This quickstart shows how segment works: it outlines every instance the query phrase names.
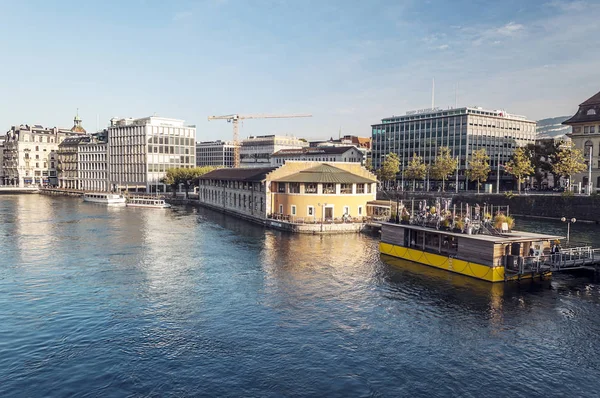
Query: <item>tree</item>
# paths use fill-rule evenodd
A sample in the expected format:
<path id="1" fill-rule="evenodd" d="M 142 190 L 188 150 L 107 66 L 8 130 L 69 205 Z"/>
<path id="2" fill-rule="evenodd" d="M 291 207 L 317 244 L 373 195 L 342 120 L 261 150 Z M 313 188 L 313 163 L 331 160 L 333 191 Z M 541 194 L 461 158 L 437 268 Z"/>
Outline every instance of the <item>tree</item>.
<path id="1" fill-rule="evenodd" d="M 413 156 L 409 162 L 404 172 L 404 176 L 408 179 L 413 181 L 413 191 L 415 191 L 415 182 L 417 179 L 421 179 L 425 178 L 427 170 L 427 166 L 423 163 L 423 158 L 419 156 L 415 153 L 413 153 Z"/>
<path id="2" fill-rule="evenodd" d="M 518 189 L 519 195 L 521 192 L 521 185 L 524 178 L 534 173 L 534 168 L 525 148 L 519 147 L 515 151 L 510 161 L 506 163 L 505 170 L 510 174 L 517 178 L 518 184 Z"/>
<path id="3" fill-rule="evenodd" d="M 385 158 L 385 159 L 376 173 L 380 181 L 384 182 L 388 182 L 396 179 L 396 175 L 398 174 L 400 161 L 396 153 L 389 153 Z"/>
<path id="4" fill-rule="evenodd" d="M 177 188 L 180 184 L 183 185 L 186 195 L 186 199 L 189 198 L 189 193 L 190 187 L 196 186 L 199 177 L 217 168 L 213 166 L 202 166 L 204 167 L 182 168 L 173 168 L 167 169 L 165 177 L 162 182 L 172 187 L 173 192 L 173 196 L 176 196 L 176 192 Z"/>
<path id="5" fill-rule="evenodd" d="M 484 147 L 482 149 L 472 152 L 471 158 L 467 172 L 467 175 L 470 181 L 477 181 L 477 189 L 479 194 L 481 182 L 487 180 L 490 172 L 490 167 L 488 162 L 489 158 Z"/>
<path id="6" fill-rule="evenodd" d="M 365 167 L 368 171 L 373 172 L 372 158 L 367 158 L 365 162 Z"/>
<path id="7" fill-rule="evenodd" d="M 439 151 L 434 163 L 431 167 L 431 173 L 433 178 L 438 180 L 442 180 L 442 191 L 446 190 L 445 189 L 445 181 L 448 177 L 451 174 L 455 171 L 457 167 L 457 163 L 455 158 L 452 158 L 450 154 L 451 152 L 449 147 L 440 147 Z"/>
<path id="8" fill-rule="evenodd" d="M 581 150 L 575 148 L 572 142 L 564 142 L 559 148 L 555 156 L 553 164 L 553 169 L 556 174 L 568 178 L 570 188 L 572 174 L 575 174 L 584 171 L 587 167 Z"/>
<path id="9" fill-rule="evenodd" d="M 558 148 L 558 144 L 553 140 L 544 140 L 537 144 L 528 144 L 524 148 L 526 156 L 531 159 L 534 170 L 534 177 L 540 189 L 543 181 L 549 173 L 554 176 L 554 181 L 558 181 L 561 176 L 554 172 L 552 167 Z"/>

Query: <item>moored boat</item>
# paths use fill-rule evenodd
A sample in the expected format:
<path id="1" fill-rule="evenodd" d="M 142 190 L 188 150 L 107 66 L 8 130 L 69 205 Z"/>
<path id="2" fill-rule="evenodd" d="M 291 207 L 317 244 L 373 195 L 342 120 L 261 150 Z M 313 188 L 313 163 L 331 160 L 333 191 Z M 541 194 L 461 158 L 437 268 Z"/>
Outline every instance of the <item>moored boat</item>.
<path id="1" fill-rule="evenodd" d="M 155 208 L 169 208 L 172 206 L 161 199 L 153 197 L 129 197 L 126 204 L 129 207 Z"/>
<path id="2" fill-rule="evenodd" d="M 125 197 L 123 195 L 110 193 L 97 193 L 91 192 L 83 194 L 83 201 L 87 202 L 103 204 L 110 205 L 125 205 L 126 201 Z"/>
<path id="3" fill-rule="evenodd" d="M 407 210 L 402 207 L 402 223 L 382 222 L 380 249 L 379 253 L 442 269 L 452 272 L 491 282 L 502 282 L 512 280 L 549 276 L 554 268 L 551 246 L 563 237 L 551 235 L 510 230 L 504 221 L 500 228 L 496 228 L 489 215 L 467 209 L 466 213 L 459 214 L 456 210 L 450 211 L 447 203 L 442 210 L 431 209 L 423 205 L 416 216 L 410 216 Z M 497 217 L 507 217 L 499 212 Z"/>

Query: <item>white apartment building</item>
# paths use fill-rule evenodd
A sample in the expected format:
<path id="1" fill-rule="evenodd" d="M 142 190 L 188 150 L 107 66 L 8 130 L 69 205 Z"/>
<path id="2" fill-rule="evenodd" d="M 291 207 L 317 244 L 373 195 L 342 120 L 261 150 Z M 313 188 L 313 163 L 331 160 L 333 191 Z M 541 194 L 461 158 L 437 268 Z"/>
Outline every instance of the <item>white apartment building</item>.
<path id="1" fill-rule="evenodd" d="M 205 166 L 218 166 L 230 168 L 234 166 L 234 152 L 235 146 L 233 142 L 216 140 L 216 141 L 196 142 L 196 166 L 200 167 Z"/>
<path id="2" fill-rule="evenodd" d="M 108 160 L 107 149 L 108 145 L 107 140 L 108 133 L 106 129 L 105 131 L 87 136 L 86 138 L 79 143 L 77 155 L 78 157 L 78 184 L 80 188 L 85 191 L 89 191 L 102 192 L 109 191 L 110 185 L 108 178 Z"/>
<path id="3" fill-rule="evenodd" d="M 56 151 L 60 143 L 70 135 L 77 134 L 68 129 L 46 128 L 39 125 L 21 125 L 13 126 L 6 132 L 2 165 L 4 184 L 21 187 L 45 184 L 49 184 L 49 156 L 52 151 Z"/>
<path id="4" fill-rule="evenodd" d="M 271 155 L 283 149 L 298 149 L 310 146 L 307 141 L 290 136 L 265 135 L 263 136 L 252 136 L 242 141 L 240 149 L 240 167 L 267 167 L 271 165 Z"/>
<path id="5" fill-rule="evenodd" d="M 115 190 L 143 191 L 148 192 L 165 191 L 165 186 L 160 181 L 165 177 L 167 168 L 190 168 L 195 166 L 195 140 L 196 130 L 195 126 L 185 126 L 183 120 L 152 116 L 138 119 L 121 119 L 113 118 L 108 129 L 108 143 L 107 152 L 110 189 Z"/>
<path id="6" fill-rule="evenodd" d="M 324 146 L 322 147 L 307 147 L 299 149 L 283 149 L 273 154 L 271 158 L 271 165 L 276 166 L 282 165 L 291 160 L 298 161 L 331 162 L 345 162 L 362 163 L 364 159 L 364 154 L 356 146 Z"/>

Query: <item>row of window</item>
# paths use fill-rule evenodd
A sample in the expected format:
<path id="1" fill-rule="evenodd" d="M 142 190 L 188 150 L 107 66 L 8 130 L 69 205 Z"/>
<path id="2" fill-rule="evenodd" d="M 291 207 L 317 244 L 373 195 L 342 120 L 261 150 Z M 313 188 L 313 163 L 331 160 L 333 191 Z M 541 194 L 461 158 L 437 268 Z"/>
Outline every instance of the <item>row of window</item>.
<path id="1" fill-rule="evenodd" d="M 275 192 L 297 194 L 301 193 L 301 186 L 304 186 L 304 194 L 317 194 L 319 185 L 321 186 L 321 192 L 324 194 L 336 194 L 336 183 L 272 183 L 276 184 Z M 367 183 L 356 184 L 356 193 L 358 194 L 371 193 L 371 184 Z M 353 194 L 353 184 L 349 183 L 340 183 L 340 194 Z"/>
<path id="2" fill-rule="evenodd" d="M 315 207 L 311 205 L 308 205 L 306 214 L 310 217 L 315 217 Z M 290 205 L 290 215 L 295 216 L 297 215 L 297 205 Z M 350 217 L 350 206 L 343 206 L 343 214 Z M 357 206 L 357 216 L 363 216 L 363 206 Z M 284 211 L 283 204 L 279 204 L 279 214 L 284 215 Z"/>

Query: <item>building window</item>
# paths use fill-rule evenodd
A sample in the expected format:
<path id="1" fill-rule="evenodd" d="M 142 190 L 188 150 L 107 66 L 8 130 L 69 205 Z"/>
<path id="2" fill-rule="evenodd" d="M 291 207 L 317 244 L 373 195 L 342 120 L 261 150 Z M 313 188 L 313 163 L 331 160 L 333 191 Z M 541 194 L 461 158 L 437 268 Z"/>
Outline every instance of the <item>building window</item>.
<path id="1" fill-rule="evenodd" d="M 278 193 L 285 193 L 285 183 L 278 183 Z"/>
<path id="2" fill-rule="evenodd" d="M 333 183 L 324 183 L 323 186 L 323 194 L 335 194 L 335 184 Z"/>
<path id="3" fill-rule="evenodd" d="M 288 192 L 297 194 L 300 193 L 300 184 L 298 183 L 289 183 L 288 186 Z"/>
<path id="4" fill-rule="evenodd" d="M 584 126 L 584 134 L 588 134 L 589 132 L 590 127 L 588 126 Z"/>
<path id="5" fill-rule="evenodd" d="M 345 215 L 349 215 L 349 208 L 348 206 L 344 206 L 343 209 L 343 214 Z"/>
<path id="6" fill-rule="evenodd" d="M 317 192 L 317 184 L 313 183 L 309 183 L 305 184 L 305 193 L 310 194 L 316 194 Z"/>
<path id="7" fill-rule="evenodd" d="M 314 207 L 312 206 L 308 206 L 307 209 L 307 215 L 310 216 L 314 216 Z"/>
<path id="8" fill-rule="evenodd" d="M 586 157 L 586 161 L 589 156 L 590 156 L 590 152 L 592 151 L 593 146 L 592 142 L 588 140 L 588 141 L 585 142 L 584 149 L 584 156 Z"/>
<path id="9" fill-rule="evenodd" d="M 590 109 L 587 111 L 587 115 L 596 115 L 596 113 L 595 109 Z"/>
<path id="10" fill-rule="evenodd" d="M 283 206 L 281 203 L 279 206 L 279 214 L 283 214 Z"/>
<path id="11" fill-rule="evenodd" d="M 296 214 L 296 205 L 291 205 L 291 215 L 295 216 Z"/>
<path id="12" fill-rule="evenodd" d="M 366 189 L 366 193 L 370 194 L 371 192 L 371 184 L 367 183 L 368 184 L 365 184 Z"/>
<path id="13" fill-rule="evenodd" d="M 357 184 L 357 194 L 364 194 L 365 191 L 364 184 Z"/>
<path id="14" fill-rule="evenodd" d="M 363 208 L 362 206 L 358 206 L 358 215 L 361 216 L 363 215 Z"/>
<path id="15" fill-rule="evenodd" d="M 594 134 L 595 132 L 595 126 L 590 126 L 590 134 Z"/>
<path id="16" fill-rule="evenodd" d="M 352 194 L 352 184 L 341 184 L 341 188 L 340 193 L 343 194 Z"/>

